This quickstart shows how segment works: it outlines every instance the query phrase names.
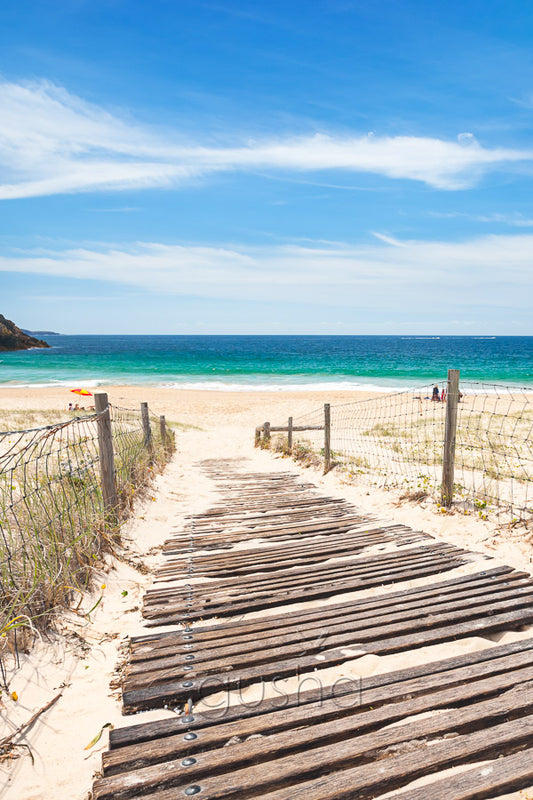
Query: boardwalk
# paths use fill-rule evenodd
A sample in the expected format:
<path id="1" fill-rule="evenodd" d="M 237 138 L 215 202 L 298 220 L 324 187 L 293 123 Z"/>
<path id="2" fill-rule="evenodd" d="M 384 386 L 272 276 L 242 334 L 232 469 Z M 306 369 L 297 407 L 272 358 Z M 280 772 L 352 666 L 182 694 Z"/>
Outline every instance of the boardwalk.
<path id="1" fill-rule="evenodd" d="M 291 473 L 248 473 L 244 463 L 215 461 L 202 464 L 221 492 L 221 502 L 166 541 L 164 562 L 145 598 L 144 615 L 149 632 L 133 640 L 123 687 L 124 713 L 161 708 L 175 708 L 176 717 L 145 723 L 141 713 L 132 725 L 111 731 L 109 751 L 103 756 L 103 778 L 94 781 L 94 800 L 146 797 L 152 800 L 174 800 L 181 797 L 331 800 L 391 796 L 411 800 L 459 800 L 493 798 L 533 784 L 533 642 L 526 629 L 533 624 L 533 582 L 529 576 L 401 525 L 385 524 L 362 515 L 345 501 L 326 497 Z M 360 657 L 383 657 L 404 653 L 411 657 L 407 668 L 358 675 Z M 428 648 L 448 643 L 454 655 L 431 660 L 422 657 Z M 497 643 L 502 633 L 522 630 L 503 645 Z M 467 647 L 474 637 L 483 637 L 483 647 Z"/>

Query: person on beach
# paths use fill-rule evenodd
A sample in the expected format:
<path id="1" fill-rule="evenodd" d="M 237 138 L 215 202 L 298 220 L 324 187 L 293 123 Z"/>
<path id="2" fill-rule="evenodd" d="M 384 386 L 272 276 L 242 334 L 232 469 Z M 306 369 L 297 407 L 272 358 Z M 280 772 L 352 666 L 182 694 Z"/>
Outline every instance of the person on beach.
<path id="1" fill-rule="evenodd" d="M 446 403 L 446 390 L 444 387 L 441 392 L 440 401 L 444 403 L 445 401 Z"/>
<path id="2" fill-rule="evenodd" d="M 433 389 L 432 396 L 431 400 L 435 402 L 440 402 L 440 395 L 438 385 L 435 385 Z"/>

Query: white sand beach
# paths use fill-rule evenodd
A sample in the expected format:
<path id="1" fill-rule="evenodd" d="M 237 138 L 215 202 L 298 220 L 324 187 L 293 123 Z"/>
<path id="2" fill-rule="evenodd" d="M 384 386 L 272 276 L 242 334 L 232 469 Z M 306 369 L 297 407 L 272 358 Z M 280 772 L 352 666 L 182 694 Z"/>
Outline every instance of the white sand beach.
<path id="1" fill-rule="evenodd" d="M 16 693 L 17 701 L 2 693 L 0 737 L 6 736 L 61 692 L 61 697 L 21 739 L 15 758 L 0 762 L 0 776 L 5 800 L 43 800 L 48 797 L 87 800 L 94 775 L 99 771 L 102 751 L 107 747 L 107 729 L 90 749 L 85 749 L 107 723 L 121 727 L 139 720 L 121 716 L 119 675 L 128 636 L 142 633 L 141 598 L 151 579 L 149 571 L 160 559 L 159 549 L 172 530 L 181 530 L 187 515 L 205 510 L 217 498 L 212 482 L 202 474 L 197 463 L 206 458 L 248 458 L 248 466 L 258 471 L 300 471 L 323 492 L 345 498 L 378 519 L 391 519 L 495 559 L 495 564 L 507 564 L 533 574 L 533 546 L 519 529 L 499 528 L 496 523 L 469 516 L 439 513 L 433 501 L 399 502 L 398 493 L 370 487 L 362 478 L 349 483 L 345 474 L 333 471 L 324 477 L 319 470 L 301 469 L 290 460 L 253 447 L 254 427 L 266 420 L 276 421 L 317 409 L 325 402 L 337 403 L 366 398 L 370 394 L 303 392 L 207 392 L 141 387 L 103 386 L 113 404 L 133 408 L 145 400 L 155 414 L 165 414 L 168 421 L 192 427 L 176 428 L 177 451 L 163 474 L 158 476 L 151 496 L 136 508 L 135 516 L 124 527 L 124 549 L 99 572 L 92 595 L 83 599 L 82 609 L 87 612 L 101 596 L 102 600 L 89 618 L 71 613 L 59 616 L 56 631 L 42 636 L 28 655 L 21 656 L 20 668 L 12 661 L 8 676 L 10 691 Z M 11 411 L 55 410 L 62 416 L 72 395 L 61 389 L 24 389 L 4 388 L 0 390 L 0 405 L 4 424 Z M 413 653 L 380 658 L 373 656 L 359 657 L 324 675 L 325 679 L 399 669 L 412 663 Z M 416 659 L 437 660 L 459 652 L 474 651 L 494 644 L 484 638 L 471 637 L 456 644 L 444 644 L 417 651 Z M 142 720 L 157 719 L 173 715 L 171 710 L 144 712 Z M 484 568 L 475 562 L 456 570 L 457 574 Z M 533 795 L 523 791 L 510 796 L 523 800 Z M 505 634 L 504 641 L 529 633 Z"/>

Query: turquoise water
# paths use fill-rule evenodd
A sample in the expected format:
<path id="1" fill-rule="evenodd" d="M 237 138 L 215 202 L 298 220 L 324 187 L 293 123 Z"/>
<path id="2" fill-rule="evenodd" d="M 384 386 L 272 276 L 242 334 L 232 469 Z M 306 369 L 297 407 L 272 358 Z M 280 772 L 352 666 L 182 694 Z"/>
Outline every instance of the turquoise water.
<path id="1" fill-rule="evenodd" d="M 359 389 L 397 389 L 441 381 L 449 368 L 460 368 L 462 380 L 506 383 L 533 388 L 533 337 L 429 337 L 373 336 L 48 336 L 47 340 L 52 348 L 0 354 L 0 385 L 60 385 L 92 387 L 102 384 L 148 384 L 205 389 L 312 389 L 316 388 Z"/>

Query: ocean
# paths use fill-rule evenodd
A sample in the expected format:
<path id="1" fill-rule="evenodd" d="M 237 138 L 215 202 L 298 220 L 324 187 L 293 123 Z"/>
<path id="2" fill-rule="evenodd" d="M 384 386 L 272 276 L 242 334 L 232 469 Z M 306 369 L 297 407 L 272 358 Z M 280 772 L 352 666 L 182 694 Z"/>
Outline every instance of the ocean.
<path id="1" fill-rule="evenodd" d="M 105 336 L 92 335 L 57 336 L 46 336 L 51 348 L 0 354 L 0 386 L 62 386 L 91 388 L 102 384 L 153 385 L 209 390 L 291 390 L 298 389 L 395 390 L 442 382 L 449 368 L 460 368 L 462 382 L 502 383 L 533 388 L 533 337 L 379 336 Z"/>

